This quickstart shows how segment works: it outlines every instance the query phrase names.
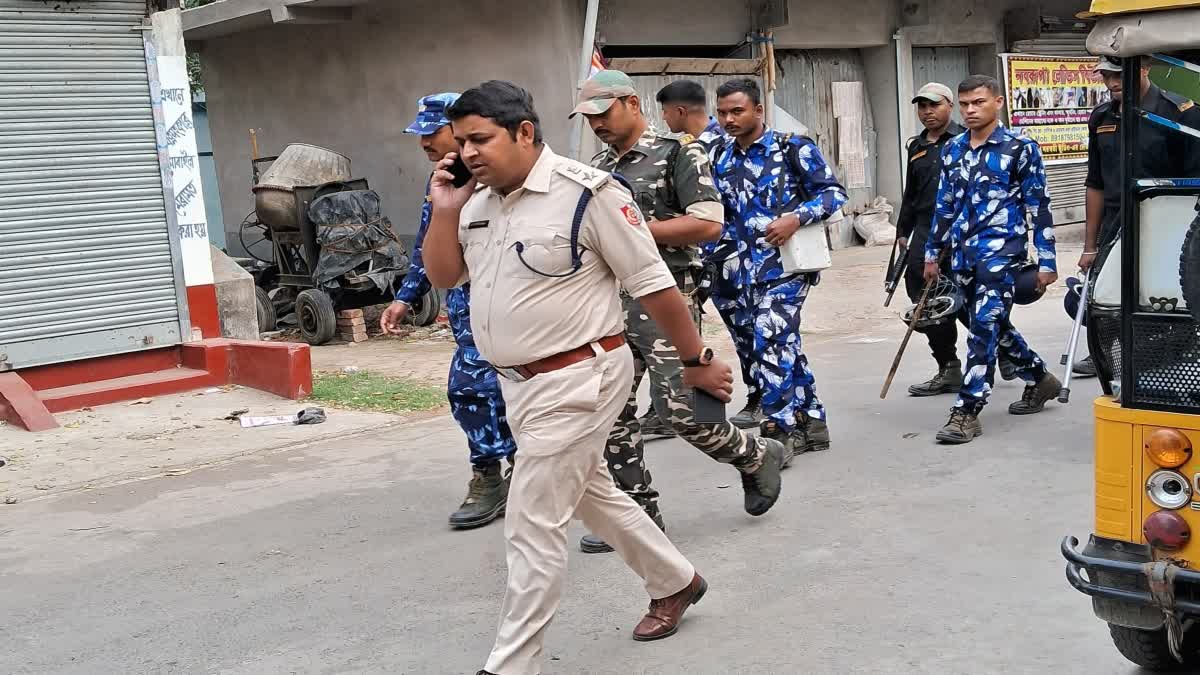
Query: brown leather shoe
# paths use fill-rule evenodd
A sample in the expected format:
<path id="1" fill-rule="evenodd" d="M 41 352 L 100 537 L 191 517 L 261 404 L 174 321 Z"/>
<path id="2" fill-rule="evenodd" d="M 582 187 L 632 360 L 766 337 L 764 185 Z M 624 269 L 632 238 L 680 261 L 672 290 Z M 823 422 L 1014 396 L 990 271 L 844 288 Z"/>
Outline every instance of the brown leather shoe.
<path id="1" fill-rule="evenodd" d="M 662 639 L 675 634 L 684 613 L 690 606 L 699 602 L 707 591 L 708 584 L 699 574 L 695 574 L 693 580 L 686 588 L 667 598 L 652 600 L 648 612 L 634 629 L 633 636 L 634 641 L 652 641 Z"/>

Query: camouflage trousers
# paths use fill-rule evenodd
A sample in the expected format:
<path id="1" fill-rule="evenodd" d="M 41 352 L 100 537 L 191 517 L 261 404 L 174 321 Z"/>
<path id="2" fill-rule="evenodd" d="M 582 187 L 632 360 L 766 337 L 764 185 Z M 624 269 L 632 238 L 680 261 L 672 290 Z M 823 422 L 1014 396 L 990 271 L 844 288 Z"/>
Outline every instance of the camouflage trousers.
<path id="1" fill-rule="evenodd" d="M 512 457 L 516 450 L 516 444 L 507 420 L 505 404 L 501 392 L 497 373 L 483 358 L 474 346 L 460 346 L 456 351 L 451 363 L 448 379 L 448 399 L 452 415 L 467 438 L 471 464 L 480 469 L 497 464 L 503 459 Z"/>
<path id="2" fill-rule="evenodd" d="M 757 369 L 758 365 L 755 348 L 755 320 L 754 311 L 749 302 L 749 296 L 740 279 L 740 259 L 736 254 L 719 263 L 711 295 L 712 302 L 726 325 L 733 342 L 741 368 L 743 382 L 746 386 L 748 394 L 752 396 L 759 393 Z"/>
<path id="3" fill-rule="evenodd" d="M 754 471 L 762 462 L 762 452 L 749 436 L 728 422 L 717 424 L 699 424 L 694 421 L 692 409 L 692 391 L 684 387 L 682 379 L 682 365 L 674 347 L 636 299 L 623 296 L 626 319 L 626 337 L 634 356 L 634 379 L 629 398 L 609 437 L 606 448 L 606 460 L 616 485 L 652 514 L 657 512 L 658 493 L 652 484 L 652 479 L 644 459 L 644 445 L 637 413 L 637 393 L 641 380 L 648 373 L 666 383 L 668 415 L 671 425 L 679 436 L 716 461 L 731 464 L 743 471 Z M 698 311 L 690 296 L 686 296 L 693 315 L 698 319 Z"/>
<path id="4" fill-rule="evenodd" d="M 1003 357 L 1016 366 L 1018 376 L 1028 385 L 1037 384 L 1046 373 L 1046 364 L 1010 322 L 1016 273 L 1021 261 L 1011 258 L 994 258 L 978 262 L 973 270 L 958 271 L 954 277 L 965 296 L 964 311 L 970 315 L 970 333 L 967 343 L 968 351 L 962 388 L 954 407 L 978 415 L 984 407 L 991 392 L 998 357 Z"/>
<path id="5" fill-rule="evenodd" d="M 785 431 L 793 431 L 802 415 L 814 419 L 827 420 L 826 411 L 816 392 L 815 378 L 802 347 L 800 327 L 803 304 L 812 286 L 812 275 L 801 274 L 789 278 L 751 286 L 749 293 L 755 319 L 755 350 L 758 356 L 758 366 L 756 373 L 763 396 L 763 414 Z"/>

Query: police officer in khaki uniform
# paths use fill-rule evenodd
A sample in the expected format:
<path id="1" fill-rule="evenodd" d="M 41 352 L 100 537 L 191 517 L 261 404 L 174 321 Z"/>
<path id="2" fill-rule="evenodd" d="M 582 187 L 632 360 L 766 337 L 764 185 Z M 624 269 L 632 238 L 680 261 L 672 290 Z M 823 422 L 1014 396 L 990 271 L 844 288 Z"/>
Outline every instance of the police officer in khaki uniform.
<path id="1" fill-rule="evenodd" d="M 507 82 L 490 81 L 464 93 L 447 113 L 472 178 L 459 188 L 452 186 L 452 154 L 442 161 L 430 187 L 433 214 L 424 247 L 427 276 L 438 288 L 471 283 L 471 321 L 479 351 L 497 369 L 520 452 L 512 473 L 505 525 L 509 579 L 495 644 L 483 674 L 532 675 L 540 672 L 543 637 L 560 601 L 566 570 L 566 528 L 573 515 L 609 542 L 644 582 L 651 608 L 634 630 L 634 640 L 655 640 L 675 634 L 684 611 L 704 595 L 708 584 L 637 504 L 615 486 L 603 462 L 604 448 L 633 382 L 633 355 L 625 344 L 619 287 L 638 299 L 684 356 L 697 364 L 684 370 L 683 381 L 728 401 L 732 391 L 732 370 L 704 346 L 670 272 L 658 254 L 648 228 L 630 193 L 608 174 L 556 155 L 542 141 L 538 118 L 528 92 Z"/>
<path id="2" fill-rule="evenodd" d="M 689 136 L 676 137 L 657 132 L 641 112 L 639 98 L 629 77 L 621 71 L 603 70 L 584 83 L 579 102 L 572 114 L 585 114 L 595 135 L 609 147 L 590 162 L 594 167 L 620 175 L 627 180 L 661 254 L 689 306 L 694 321 L 699 325 L 699 311 L 694 301 L 694 276 L 701 270 L 698 243 L 720 238 L 725 212 L 712 178 L 706 148 Z M 682 364 L 671 341 L 632 294 L 622 293 L 626 327 L 625 334 L 634 355 L 635 375 L 628 402 L 614 428 L 607 447 L 608 466 L 618 486 L 638 502 L 660 527 L 664 526 L 645 460 L 642 421 L 637 418 L 637 391 L 644 374 L 649 371 L 653 390 L 665 385 L 666 401 L 656 402 L 657 411 L 678 435 L 715 460 L 733 465 L 741 472 L 747 513 L 758 516 L 770 509 L 775 500 L 764 496 L 763 485 L 777 484 L 784 459 L 785 446 L 774 440 L 754 437 L 729 423 L 697 424 L 692 409 L 692 392 L 682 386 Z M 611 551 L 612 547 L 592 533 L 581 540 L 581 551 L 595 553 Z"/>

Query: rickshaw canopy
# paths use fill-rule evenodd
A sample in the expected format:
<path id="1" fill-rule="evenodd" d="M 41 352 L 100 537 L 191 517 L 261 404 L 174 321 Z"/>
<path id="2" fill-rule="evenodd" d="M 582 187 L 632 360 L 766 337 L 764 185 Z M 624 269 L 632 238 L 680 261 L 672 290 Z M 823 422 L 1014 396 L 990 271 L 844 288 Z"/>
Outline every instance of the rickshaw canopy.
<path id="1" fill-rule="evenodd" d="M 1087 49 L 1091 54 L 1114 57 L 1129 57 L 1161 52 L 1183 51 L 1200 48 L 1200 0 L 1155 1 L 1151 0 L 1093 0 L 1089 11 L 1081 17 L 1098 19 L 1087 39 Z"/>

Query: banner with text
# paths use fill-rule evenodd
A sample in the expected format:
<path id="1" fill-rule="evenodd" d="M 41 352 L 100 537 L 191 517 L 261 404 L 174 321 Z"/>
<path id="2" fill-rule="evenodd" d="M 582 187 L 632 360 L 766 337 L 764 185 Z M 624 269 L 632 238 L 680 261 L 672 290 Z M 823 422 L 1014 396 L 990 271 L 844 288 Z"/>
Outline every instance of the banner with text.
<path id="1" fill-rule="evenodd" d="M 1047 164 L 1086 162 L 1088 141 L 1087 123 L 1093 108 L 1111 99 L 1102 81 L 1093 71 L 1097 62 L 1095 58 L 1033 56 L 1021 54 L 1003 54 L 1001 58 L 1006 89 L 1009 128 L 1038 141 Z"/>

